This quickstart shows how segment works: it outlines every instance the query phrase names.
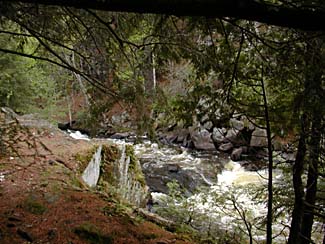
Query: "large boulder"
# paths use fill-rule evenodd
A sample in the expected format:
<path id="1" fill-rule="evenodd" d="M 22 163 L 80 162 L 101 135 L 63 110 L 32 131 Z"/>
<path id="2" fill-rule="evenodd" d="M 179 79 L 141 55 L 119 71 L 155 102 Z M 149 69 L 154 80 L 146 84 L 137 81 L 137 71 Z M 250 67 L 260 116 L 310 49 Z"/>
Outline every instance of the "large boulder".
<path id="1" fill-rule="evenodd" d="M 185 190 L 185 195 L 190 195 L 197 190 L 202 186 L 206 186 L 206 182 L 203 180 L 201 175 L 197 172 L 191 169 L 185 169 L 174 163 L 161 165 L 157 159 L 151 158 L 141 158 L 142 168 L 146 178 L 146 182 L 149 187 L 151 192 L 159 192 L 167 194 L 169 190 L 167 184 L 170 182 L 177 181 L 181 188 Z"/>
<path id="2" fill-rule="evenodd" d="M 211 137 L 211 133 L 205 129 L 199 128 L 194 129 L 192 128 L 190 133 L 191 139 L 191 140 L 193 143 L 195 148 L 201 150 L 215 150 L 215 147 Z"/>
<path id="3" fill-rule="evenodd" d="M 239 131 L 232 128 L 228 130 L 226 135 L 225 137 L 225 141 L 230 142 L 234 144 L 237 140 L 238 135 Z"/>
<path id="4" fill-rule="evenodd" d="M 239 131 L 243 130 L 245 127 L 245 125 L 243 121 L 235 119 L 236 118 L 232 118 L 231 120 L 230 118 L 230 126 L 236 130 Z"/>
<path id="5" fill-rule="evenodd" d="M 175 143 L 180 144 L 185 147 L 187 147 L 191 144 L 190 137 L 190 132 L 187 130 L 189 129 L 176 129 L 172 131 L 169 131 L 160 135 L 160 140 L 162 143 L 169 144 Z"/>
<path id="6" fill-rule="evenodd" d="M 250 142 L 250 146 L 253 147 L 259 147 L 259 148 L 263 147 L 267 147 L 268 144 L 267 139 L 267 133 L 265 129 L 255 128 L 255 129 L 252 134 Z"/>
<path id="7" fill-rule="evenodd" d="M 213 130 L 212 136 L 212 140 L 217 144 L 222 144 L 220 143 L 224 142 L 225 137 L 225 133 L 228 131 L 224 128 L 216 128 L 216 126 Z"/>

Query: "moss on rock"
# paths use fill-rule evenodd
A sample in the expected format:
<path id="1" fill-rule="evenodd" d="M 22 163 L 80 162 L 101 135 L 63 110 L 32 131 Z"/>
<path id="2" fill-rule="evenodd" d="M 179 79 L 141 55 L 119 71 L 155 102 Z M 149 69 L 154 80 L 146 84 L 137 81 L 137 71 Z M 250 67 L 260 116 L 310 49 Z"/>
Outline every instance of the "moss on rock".
<path id="1" fill-rule="evenodd" d="M 126 156 L 130 157 L 129 172 L 133 173 L 134 177 L 135 180 L 137 181 L 144 187 L 146 184 L 145 178 L 140 165 L 138 159 L 135 154 L 134 149 L 132 145 L 126 145 L 126 149 L 125 150 Z"/>

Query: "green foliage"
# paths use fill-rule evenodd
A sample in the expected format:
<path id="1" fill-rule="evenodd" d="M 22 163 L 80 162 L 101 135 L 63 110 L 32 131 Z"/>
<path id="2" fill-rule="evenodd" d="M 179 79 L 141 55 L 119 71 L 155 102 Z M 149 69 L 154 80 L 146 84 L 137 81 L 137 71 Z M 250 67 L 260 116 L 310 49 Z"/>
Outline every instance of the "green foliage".
<path id="1" fill-rule="evenodd" d="M 48 64 L 31 59 L 11 54 L 5 54 L 0 56 L 0 106 L 6 106 L 12 108 L 17 112 L 26 113 L 40 113 L 42 117 L 51 118 L 58 115 L 57 113 L 59 109 L 57 104 L 62 95 L 58 82 L 63 79 L 67 78 L 67 72 L 61 70 L 56 67 L 52 67 Z M 0 44 L 2 48 L 12 50 L 19 49 L 17 50 L 28 53 L 33 52 L 37 45 L 34 39 L 29 39 L 13 38 L 4 34 L 0 34 Z M 14 25 L 10 25 L 6 27 L 15 33 L 15 31 L 19 32 L 17 29 L 18 27 Z"/>
<path id="2" fill-rule="evenodd" d="M 31 196 L 28 196 L 23 204 L 23 208 L 27 211 L 33 214 L 37 215 L 41 215 L 48 210 L 47 209 L 40 201 L 39 201 L 34 197 L 30 195 Z"/>
<path id="3" fill-rule="evenodd" d="M 160 215 L 172 220 L 177 224 L 177 231 L 181 233 L 187 233 L 196 237 L 198 243 L 225 243 L 224 241 L 230 241 L 226 243 L 244 243 L 248 239 L 245 236 L 244 221 L 256 222 L 257 220 L 250 216 L 248 209 L 245 208 L 245 202 L 240 200 L 240 194 L 244 195 L 244 192 L 238 193 L 238 189 L 234 192 L 214 189 L 210 191 L 202 189 L 200 193 L 188 198 L 184 196 L 183 191 L 175 180 L 174 182 L 168 183 L 169 191 L 169 195 L 165 198 L 161 199 L 162 203 L 155 207 L 155 211 Z M 222 216 L 226 216 L 233 219 L 232 225 L 237 227 L 232 228 L 228 224 L 226 232 L 222 223 Z M 247 218 L 252 218 L 243 220 L 239 213 L 233 208 L 233 204 L 236 204 L 239 209 L 245 212 Z"/>
<path id="4" fill-rule="evenodd" d="M 203 117 L 207 116 L 210 121 L 214 124 L 214 126 L 220 127 L 225 126 L 231 116 L 233 112 L 232 108 L 224 101 L 224 93 L 220 90 L 213 90 L 210 84 L 202 84 L 198 82 L 184 95 L 180 95 L 170 100 L 168 106 L 166 106 L 166 114 L 173 120 L 178 121 L 182 121 L 184 127 L 188 127 L 194 125 L 194 120 L 198 120 L 200 121 Z"/>
<path id="5" fill-rule="evenodd" d="M 129 217 L 129 215 L 132 211 L 132 207 L 124 203 L 118 201 L 113 204 L 115 205 L 111 205 L 105 206 L 102 210 L 102 212 L 107 216 L 124 216 Z"/>

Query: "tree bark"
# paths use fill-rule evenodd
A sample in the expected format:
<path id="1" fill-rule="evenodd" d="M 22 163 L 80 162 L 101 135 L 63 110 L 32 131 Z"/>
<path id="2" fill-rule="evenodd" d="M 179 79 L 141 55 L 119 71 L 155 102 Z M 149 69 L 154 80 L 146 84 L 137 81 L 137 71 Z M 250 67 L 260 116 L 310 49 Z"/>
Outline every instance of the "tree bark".
<path id="1" fill-rule="evenodd" d="M 323 65 L 323 57 L 322 52 L 323 40 L 319 39 L 316 39 L 307 44 L 306 62 L 307 66 L 307 78 L 305 82 L 305 88 L 309 93 L 307 98 L 309 99 L 308 103 L 311 114 L 311 129 L 309 147 L 309 158 L 308 172 L 304 212 L 301 229 L 302 239 L 301 244 L 307 244 L 311 243 L 311 235 L 314 217 L 317 190 L 318 172 L 318 168 L 320 164 L 320 149 L 321 137 L 322 119 L 324 112 L 322 108 L 322 103 L 323 91 L 322 87 Z"/>
<path id="2" fill-rule="evenodd" d="M 267 24 L 306 30 L 325 30 L 325 10 L 319 8 L 309 9 L 304 9 L 296 7 L 289 7 L 285 5 L 278 5 L 250 0 L 177 0 L 173 1 L 167 0 L 136 0 L 138 1 L 130 0 L 9 0 L 1 0 L 0 2 L 14 2 L 31 3 L 49 5 L 53 5 L 86 9 L 94 9 L 107 11 L 128 12 L 146 13 L 163 14 L 181 16 L 202 16 L 212 18 L 230 17 L 261 22 Z"/>
<path id="3" fill-rule="evenodd" d="M 272 149 L 271 128 L 269 116 L 267 97 L 265 89 L 265 87 L 263 79 L 263 69 L 262 71 L 262 78 L 261 82 L 263 98 L 264 104 L 263 103 L 264 109 L 267 135 L 268 153 L 268 198 L 267 209 L 268 207 L 267 216 L 266 237 L 266 242 L 267 244 L 271 244 L 272 242 L 272 234 L 273 212 L 273 206 L 272 208 L 273 200 L 273 162 Z"/>
<path id="4" fill-rule="evenodd" d="M 318 171 L 319 163 L 321 134 L 320 130 L 321 124 L 321 119 L 320 114 L 314 114 L 314 118 L 313 118 L 311 135 L 312 137 L 310 143 L 310 162 L 308 170 L 307 187 L 305 202 L 305 210 L 302 222 L 302 227 L 301 232 L 303 238 L 301 244 L 307 244 L 311 243 L 311 236 L 314 217 L 317 189 Z"/>
<path id="5" fill-rule="evenodd" d="M 293 184 L 295 196 L 294 207 L 292 214 L 292 218 L 290 232 L 288 242 L 288 244 L 301 244 L 300 238 L 301 232 L 301 225 L 304 212 L 304 186 L 302 180 L 302 176 L 304 169 L 306 150 L 306 140 L 307 136 L 306 131 L 306 115 L 304 114 L 301 120 L 301 129 L 299 141 L 298 145 L 298 149 L 295 161 L 293 168 Z"/>

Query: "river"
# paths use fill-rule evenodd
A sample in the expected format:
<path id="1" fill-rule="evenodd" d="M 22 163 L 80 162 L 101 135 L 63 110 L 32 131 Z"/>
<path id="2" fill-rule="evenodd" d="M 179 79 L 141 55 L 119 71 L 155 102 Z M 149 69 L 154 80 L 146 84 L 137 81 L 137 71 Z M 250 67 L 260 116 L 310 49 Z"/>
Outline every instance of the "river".
<path id="1" fill-rule="evenodd" d="M 265 220 L 267 212 L 266 204 L 267 198 L 267 182 L 268 172 L 263 169 L 252 171 L 246 170 L 242 165 L 249 165 L 250 161 L 234 162 L 227 155 L 214 152 L 206 152 L 189 150 L 185 148 L 173 146 L 162 146 L 146 140 L 138 145 L 133 143 L 136 155 L 139 159 L 154 201 L 153 211 L 164 217 L 181 224 L 185 223 L 197 230 L 200 234 L 220 243 L 219 237 L 227 233 L 227 238 L 236 238 L 237 243 L 246 243 L 251 234 L 254 243 L 262 243 L 265 239 Z M 273 226 L 274 243 L 286 243 L 289 234 L 290 218 L 291 213 L 282 202 L 288 200 L 293 193 L 287 190 L 290 180 L 281 168 L 273 171 L 275 191 L 280 195 L 275 200 L 276 207 L 275 212 L 277 216 Z M 315 222 L 316 235 L 321 238 L 322 224 Z M 122 140 L 106 139 L 112 142 L 119 144 L 127 143 Z"/>

